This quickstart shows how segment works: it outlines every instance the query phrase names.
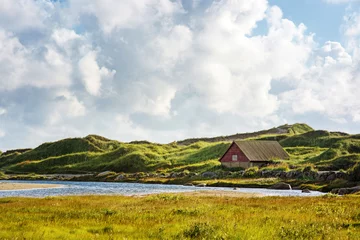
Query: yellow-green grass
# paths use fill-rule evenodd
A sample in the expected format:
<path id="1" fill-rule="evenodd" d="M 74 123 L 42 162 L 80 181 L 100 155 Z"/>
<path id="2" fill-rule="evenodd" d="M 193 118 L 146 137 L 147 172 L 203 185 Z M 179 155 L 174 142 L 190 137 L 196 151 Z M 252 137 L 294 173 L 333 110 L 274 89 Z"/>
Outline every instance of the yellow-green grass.
<path id="1" fill-rule="evenodd" d="M 192 239 L 340 239 L 360 239 L 360 196 L 353 196 L 339 197 L 329 196 L 312 198 L 308 197 L 280 197 L 246 198 L 200 196 L 186 196 L 179 194 L 163 194 L 143 197 L 98 196 L 60 197 L 38 199 L 34 198 L 6 198 L 0 199 L 0 239 Z"/>

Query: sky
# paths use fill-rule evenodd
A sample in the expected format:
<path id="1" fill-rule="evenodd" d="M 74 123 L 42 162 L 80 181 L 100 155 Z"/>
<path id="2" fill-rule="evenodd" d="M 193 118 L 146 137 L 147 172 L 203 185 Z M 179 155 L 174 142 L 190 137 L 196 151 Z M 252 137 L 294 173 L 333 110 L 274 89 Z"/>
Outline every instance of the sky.
<path id="1" fill-rule="evenodd" d="M 288 123 L 305 122 L 314 128 L 355 133 L 360 133 L 360 7 L 360 0 L 155 0 L 0 0 L 0 150 L 35 147 L 42 143 L 70 137 L 83 137 L 89 134 L 96 134 L 121 141 L 143 140 L 165 143 L 192 137 L 206 137 L 256 131 Z"/>

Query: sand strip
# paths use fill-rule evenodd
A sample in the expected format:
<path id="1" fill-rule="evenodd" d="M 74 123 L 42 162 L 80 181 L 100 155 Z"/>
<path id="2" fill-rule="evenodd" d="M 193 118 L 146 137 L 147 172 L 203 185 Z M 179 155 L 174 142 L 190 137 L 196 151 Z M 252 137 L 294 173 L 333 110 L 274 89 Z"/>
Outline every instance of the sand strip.
<path id="1" fill-rule="evenodd" d="M 0 182 L 0 191 L 3 190 L 17 190 L 36 189 L 40 189 L 53 188 L 62 187 L 62 185 L 58 184 L 44 184 L 26 183 L 14 183 Z"/>

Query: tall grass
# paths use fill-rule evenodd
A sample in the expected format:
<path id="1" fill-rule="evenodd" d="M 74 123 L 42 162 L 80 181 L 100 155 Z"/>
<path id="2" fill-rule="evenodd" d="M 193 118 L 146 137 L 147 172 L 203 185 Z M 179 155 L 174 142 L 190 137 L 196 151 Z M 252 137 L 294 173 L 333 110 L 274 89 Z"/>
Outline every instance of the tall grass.
<path id="1" fill-rule="evenodd" d="M 178 194 L 165 194 L 142 197 L 98 196 L 66 197 L 50 197 L 42 199 L 28 198 L 6 198 L 0 199 L 0 239 L 6 239 L 173 239 L 360 239 L 360 196 L 303 198 L 285 197 L 248 198 L 183 196 Z"/>

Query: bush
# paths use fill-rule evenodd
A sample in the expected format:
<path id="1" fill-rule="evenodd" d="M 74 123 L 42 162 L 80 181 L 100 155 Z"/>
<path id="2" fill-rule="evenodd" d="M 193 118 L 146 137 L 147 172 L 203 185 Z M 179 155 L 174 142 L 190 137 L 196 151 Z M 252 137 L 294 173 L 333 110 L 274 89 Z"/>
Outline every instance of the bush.
<path id="1" fill-rule="evenodd" d="M 246 169 L 243 175 L 245 177 L 249 177 L 249 178 L 253 177 L 257 177 L 259 169 L 257 168 L 259 167 L 252 167 L 247 169 Z"/>
<path id="2" fill-rule="evenodd" d="M 360 163 L 358 162 L 354 167 L 349 170 L 348 171 L 349 176 L 349 180 L 354 181 L 360 181 Z"/>
<path id="3" fill-rule="evenodd" d="M 316 171 L 313 165 L 308 165 L 304 167 L 302 171 L 305 172 L 316 172 Z"/>
<path id="4" fill-rule="evenodd" d="M 289 165 L 287 163 L 281 162 L 280 163 L 269 165 L 263 168 L 261 168 L 261 170 L 270 171 L 283 171 L 285 172 L 290 170 Z"/>

